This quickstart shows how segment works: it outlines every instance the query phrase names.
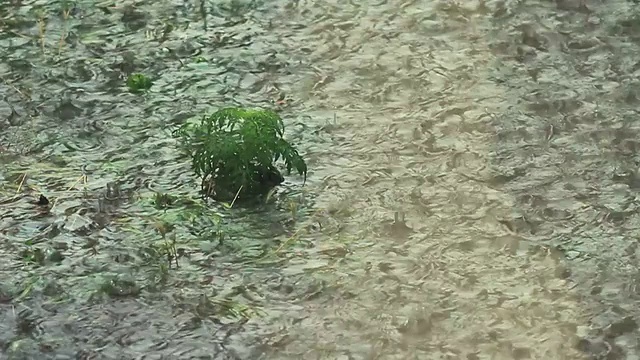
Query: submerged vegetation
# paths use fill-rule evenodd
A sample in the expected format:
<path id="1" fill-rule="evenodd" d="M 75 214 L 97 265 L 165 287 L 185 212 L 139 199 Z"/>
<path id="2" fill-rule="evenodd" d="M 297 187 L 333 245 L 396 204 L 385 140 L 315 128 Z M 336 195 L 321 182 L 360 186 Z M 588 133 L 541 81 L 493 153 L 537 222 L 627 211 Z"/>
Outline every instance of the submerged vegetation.
<path id="1" fill-rule="evenodd" d="M 179 67 L 173 52 L 156 53 L 157 45 L 132 47 L 128 44 L 152 44 L 155 31 L 141 31 L 156 14 L 147 10 L 161 6 L 155 3 L 114 8 L 64 4 L 50 2 L 45 5 L 10 4 L 0 9 L 0 27 L 9 39 L 3 42 L 1 81 L 9 90 L 0 106 L 5 123 L 0 124 L 0 238 L 5 261 L 0 270 L 11 274 L 0 282 L 0 354 L 15 359 L 60 357 L 71 358 L 95 358 L 106 352 L 133 358 L 142 350 L 173 358 L 177 347 L 188 348 L 185 357 L 215 357 L 227 351 L 217 347 L 217 333 L 222 323 L 235 326 L 228 334 L 239 331 L 248 317 L 260 316 L 270 272 L 244 275 L 246 264 L 268 267 L 281 263 L 296 244 L 304 243 L 296 222 L 306 211 L 268 211 L 253 215 L 236 208 L 225 212 L 201 198 L 197 186 L 181 178 L 191 171 L 162 125 L 187 113 L 189 118 L 206 110 L 189 105 L 204 99 L 216 103 L 230 103 L 244 95 L 218 96 L 226 86 L 222 78 L 204 74 L 218 64 L 205 59 L 228 59 L 206 51 L 194 58 L 199 67 L 161 72 L 162 66 Z M 185 137 L 194 140 L 189 149 L 204 156 L 192 159 L 203 176 L 216 181 L 217 196 L 226 187 L 230 193 L 244 197 L 280 183 L 285 169 L 306 175 L 306 165 L 296 150 L 283 138 L 284 128 L 281 118 L 271 111 L 228 109 L 207 118 L 214 123 L 182 127 Z M 124 333 L 154 344 L 167 341 L 168 347 L 134 349 L 119 342 Z M 315 278 L 296 285 L 296 297 L 315 290 Z M 215 94 L 204 94 L 198 89 L 189 90 L 191 76 L 202 80 L 202 87 L 215 90 Z M 165 27 L 186 29 L 193 19 L 179 17 Z M 174 337 L 176 330 L 186 337 L 198 333 L 189 344 Z M 224 39 L 215 49 L 237 46 L 231 39 Z M 36 106 L 35 99 L 48 99 L 51 106 Z M 212 164 L 223 165 L 214 174 L 208 172 Z M 209 140 L 200 149 L 195 142 L 197 138 Z M 285 287 L 299 279 L 282 279 Z M 299 205 L 294 198 L 288 206 L 297 210 Z M 112 52 L 111 41 L 123 52 Z M 172 84 L 169 90 L 153 83 Z M 127 319 L 112 318 L 127 313 Z M 110 25 L 101 24 L 106 15 Z M 124 94 L 146 95 L 140 98 Z"/>
<path id="2" fill-rule="evenodd" d="M 3 1 L 0 12 L 0 194 L 0 359 L 151 359 L 458 358 L 582 358 L 567 352 L 573 345 L 597 359 L 640 358 L 637 348 L 640 290 L 637 267 L 640 207 L 637 200 L 638 139 L 640 8 L 629 1 L 504 1 L 342 2 L 225 0 L 217 1 L 15 1 Z M 290 172 L 306 175 L 306 164 L 293 146 L 317 160 L 311 193 L 292 191 L 257 209 L 234 208 L 202 198 L 197 173 L 202 177 L 202 188 L 216 197 L 256 199 Z M 299 116 L 303 122 L 284 128 L 278 114 L 260 110 L 230 109 L 200 118 L 210 105 L 237 104 L 254 107 L 269 103 Z M 198 116 L 172 137 L 163 130 Z"/>
<path id="3" fill-rule="evenodd" d="M 285 128 L 282 120 L 274 111 L 236 108 L 225 108 L 202 117 L 200 123 L 186 123 L 176 130 L 175 134 L 180 140 L 180 148 L 191 160 L 194 173 L 202 179 L 201 188 L 206 195 L 219 200 L 250 200 L 265 194 L 285 180 L 276 166 L 278 161 L 283 160 L 288 175 L 294 170 L 306 179 L 307 165 L 296 149 L 284 137 Z"/>
<path id="4" fill-rule="evenodd" d="M 153 86 L 153 81 L 148 77 L 143 74 L 131 74 L 127 79 L 127 86 L 130 92 L 135 94 L 142 93 L 149 90 Z"/>
<path id="5" fill-rule="evenodd" d="M 284 301 L 311 296 L 324 289 L 323 277 L 297 273 L 276 278 L 272 272 L 312 242 L 305 234 L 320 223 L 304 221 L 311 214 L 305 194 L 270 203 L 263 211 L 224 208 L 202 198 L 190 167 L 206 179 L 207 187 L 215 183 L 216 197 L 227 196 L 251 199 L 283 181 L 285 171 L 307 176 L 306 164 L 295 148 L 284 139 L 283 119 L 269 110 L 223 109 L 198 124 L 182 126 L 180 148 L 201 156 L 186 160 L 174 145 L 177 140 L 165 133 L 165 126 L 206 112 L 205 104 L 258 103 L 271 100 L 268 92 L 253 100 L 226 81 L 227 75 L 248 74 L 257 64 L 256 52 L 237 54 L 238 44 L 253 38 L 231 38 L 225 31 L 243 31 L 240 23 L 217 28 L 215 42 L 192 25 L 197 22 L 187 11 L 169 17 L 180 5 L 145 1 L 119 6 L 81 2 L 15 2 L 0 8 L 1 48 L 0 82 L 8 89 L 0 105 L 0 209 L 0 239 L 3 261 L 0 270 L 6 275 L 0 283 L 0 358 L 18 359 L 139 357 L 142 353 L 169 358 L 219 358 L 255 342 L 228 340 L 244 330 L 243 323 L 269 312 L 269 302 L 273 295 L 281 295 Z M 226 66 L 231 60 L 246 60 L 246 65 Z M 233 13 L 245 17 L 245 8 Z M 332 232 L 333 222 L 322 227 Z M 197 67 L 182 60 L 192 58 Z M 221 51 L 233 48 L 232 55 Z"/>

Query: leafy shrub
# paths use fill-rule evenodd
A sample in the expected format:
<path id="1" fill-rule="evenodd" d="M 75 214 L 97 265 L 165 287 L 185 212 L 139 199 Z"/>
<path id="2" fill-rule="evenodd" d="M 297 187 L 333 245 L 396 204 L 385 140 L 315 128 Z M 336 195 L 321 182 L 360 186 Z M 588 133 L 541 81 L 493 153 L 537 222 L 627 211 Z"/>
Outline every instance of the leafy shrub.
<path id="1" fill-rule="evenodd" d="M 284 125 L 282 119 L 274 111 L 237 108 L 224 108 L 208 116 L 204 115 L 199 123 L 185 123 L 173 133 L 180 139 L 180 147 L 184 154 L 191 158 L 193 171 L 202 179 L 201 186 L 206 195 L 224 201 L 236 198 L 246 200 L 266 193 L 285 180 L 275 164 L 281 159 L 289 175 L 293 169 L 306 180 L 307 165 L 296 149 L 284 139 Z"/>

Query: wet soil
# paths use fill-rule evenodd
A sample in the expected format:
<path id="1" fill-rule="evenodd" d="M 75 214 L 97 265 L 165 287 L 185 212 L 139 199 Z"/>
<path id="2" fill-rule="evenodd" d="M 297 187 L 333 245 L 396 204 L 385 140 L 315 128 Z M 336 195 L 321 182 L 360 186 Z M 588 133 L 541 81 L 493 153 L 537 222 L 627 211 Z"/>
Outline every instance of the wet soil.
<path id="1" fill-rule="evenodd" d="M 633 359 L 640 357 L 638 340 L 637 173 L 639 6 L 631 1 L 395 1 L 364 2 L 312 1 L 270 2 L 232 0 L 214 2 L 150 1 L 108 2 L 12 1 L 0 8 L 0 300 L 0 350 L 10 359 Z M 170 129 L 192 117 L 226 105 L 275 108 L 285 118 L 288 136 L 309 163 L 308 181 L 289 176 L 270 202 L 252 209 L 236 209 L 199 198 L 199 182 L 177 150 Z M 146 94 L 130 94 L 125 78 L 136 71 L 149 75 L 155 83 Z M 37 205 L 42 193 L 50 203 Z"/>

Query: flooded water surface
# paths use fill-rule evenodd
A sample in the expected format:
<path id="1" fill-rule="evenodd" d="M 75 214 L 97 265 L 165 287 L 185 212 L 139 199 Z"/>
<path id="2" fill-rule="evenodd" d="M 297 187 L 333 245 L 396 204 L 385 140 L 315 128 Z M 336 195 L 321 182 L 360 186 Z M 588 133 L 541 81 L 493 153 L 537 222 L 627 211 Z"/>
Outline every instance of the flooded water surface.
<path id="1" fill-rule="evenodd" d="M 236 0 L 211 3 L 174 1 L 100 2 L 13 1 L 1 7 L 0 193 L 1 287 L 0 348 L 9 359 L 636 359 L 640 356 L 637 327 L 639 290 L 638 245 L 638 70 L 640 8 L 630 1 L 359 1 L 314 1 L 268 2 Z M 252 210 L 232 209 L 199 198 L 197 180 L 171 138 L 171 129 L 192 117 L 229 105 L 276 108 L 285 120 L 288 136 L 309 163 L 308 181 L 291 175 L 269 203 Z M 145 95 L 129 94 L 124 79 L 133 72 L 146 73 L 155 82 Z M 169 241 L 175 241 L 178 267 L 162 256 Z M 42 193 L 50 199 L 49 212 L 35 204 Z M 162 204 L 160 193 L 174 200 Z"/>

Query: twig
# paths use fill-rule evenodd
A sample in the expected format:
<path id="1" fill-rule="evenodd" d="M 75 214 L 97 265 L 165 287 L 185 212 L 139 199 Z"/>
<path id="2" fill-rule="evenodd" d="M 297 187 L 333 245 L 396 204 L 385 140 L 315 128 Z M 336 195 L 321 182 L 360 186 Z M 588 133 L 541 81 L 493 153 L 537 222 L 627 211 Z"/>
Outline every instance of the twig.
<path id="1" fill-rule="evenodd" d="M 15 86 L 7 81 L 4 77 L 0 76 L 0 80 L 2 80 L 6 85 L 10 87 L 20 95 L 24 97 L 25 99 L 30 100 L 30 97 L 28 96 L 20 90 Z"/>
<path id="2" fill-rule="evenodd" d="M 24 183 L 27 176 L 27 175 L 26 171 L 23 175 L 18 187 L 16 191 L 16 194 L 14 195 L 14 199 L 16 198 L 22 189 Z"/>
<path id="3" fill-rule="evenodd" d="M 63 46 L 64 46 L 64 40 L 66 39 L 68 23 L 67 24 L 70 13 L 70 9 L 65 9 L 67 10 L 63 10 L 63 14 L 64 24 L 62 33 L 59 41 L 58 54 L 59 55 L 61 54 Z"/>
<path id="4" fill-rule="evenodd" d="M 87 184 L 87 175 L 83 174 L 71 185 L 67 191 L 68 192 L 72 190 L 75 186 L 81 182 L 86 186 Z M 50 210 L 54 210 L 53 209 L 56 205 L 60 197 L 57 197 L 54 201 Z"/>
<path id="5" fill-rule="evenodd" d="M 241 185 L 236 194 L 231 204 L 230 203 L 230 208 L 232 208 L 238 197 L 241 190 L 242 190 L 243 186 L 244 185 Z"/>
<path id="6" fill-rule="evenodd" d="M 296 230 L 293 234 L 274 251 L 274 255 L 278 253 L 295 238 L 296 238 L 301 231 L 308 228 L 308 226 L 302 226 Z M 317 209 L 311 216 L 311 218 L 313 218 L 320 213 L 323 209 Z"/>
<path id="7" fill-rule="evenodd" d="M 43 16 L 38 20 L 38 24 L 40 39 L 43 56 L 45 55 L 45 40 L 46 24 Z"/>

